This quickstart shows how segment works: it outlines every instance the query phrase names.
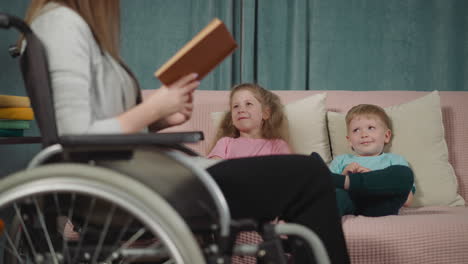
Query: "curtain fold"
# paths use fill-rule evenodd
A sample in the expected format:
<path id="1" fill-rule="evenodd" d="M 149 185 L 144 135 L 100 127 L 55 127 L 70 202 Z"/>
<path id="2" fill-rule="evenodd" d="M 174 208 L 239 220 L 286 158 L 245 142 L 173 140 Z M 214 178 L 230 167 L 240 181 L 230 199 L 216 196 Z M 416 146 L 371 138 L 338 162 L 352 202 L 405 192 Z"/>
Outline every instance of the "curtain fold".
<path id="1" fill-rule="evenodd" d="M 468 90 L 468 1 L 460 0 L 397 0 L 385 1 L 363 0 L 242 0 L 242 31 L 241 82 L 257 82 L 270 90 L 459 90 Z"/>
<path id="2" fill-rule="evenodd" d="M 235 21 L 234 16 L 236 1 L 202 0 L 147 0 L 129 1 L 121 1 L 122 9 L 122 52 L 124 59 L 134 71 L 143 89 L 151 89 L 158 88 L 161 84 L 154 76 L 154 72 L 169 59 L 211 21 L 215 16 L 224 22 L 232 33 Z M 234 81 L 236 63 L 234 56 L 230 56 L 219 65 L 208 75 L 203 80 L 199 89 L 218 90 L 228 90 Z"/>
<path id="3" fill-rule="evenodd" d="M 122 0 L 123 57 L 135 71 L 144 88 L 159 88 L 159 83 L 153 76 L 154 71 L 188 41 L 214 17 L 218 17 L 225 22 L 239 44 L 239 48 L 227 59 L 203 80 L 200 89 L 217 90 L 227 90 L 234 84 L 245 82 L 256 82 L 272 90 L 468 90 L 468 1 L 463 0 L 238 0 Z"/>

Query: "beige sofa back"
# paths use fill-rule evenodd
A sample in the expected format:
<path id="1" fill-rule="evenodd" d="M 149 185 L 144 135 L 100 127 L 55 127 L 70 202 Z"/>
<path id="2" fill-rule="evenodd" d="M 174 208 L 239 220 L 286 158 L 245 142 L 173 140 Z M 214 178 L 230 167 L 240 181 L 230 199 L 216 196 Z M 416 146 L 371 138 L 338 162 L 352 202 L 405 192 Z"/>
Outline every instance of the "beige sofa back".
<path id="1" fill-rule="evenodd" d="M 446 139 L 449 151 L 449 161 L 453 166 L 458 179 L 459 187 L 459 192 L 466 200 L 468 193 L 468 92 L 461 91 L 457 92 L 440 92 L 441 102 Z M 329 111 L 340 112 L 344 113 L 351 107 L 357 104 L 364 103 L 370 103 L 379 105 L 383 107 L 404 103 L 423 96 L 430 92 L 406 91 L 289 91 L 274 91 L 280 96 L 283 103 L 285 104 L 314 94 L 327 92 L 327 107 Z M 195 93 L 195 109 L 191 120 L 183 125 L 165 130 L 168 131 L 203 131 L 205 135 L 205 140 L 199 143 L 188 146 L 202 155 L 206 155 L 208 150 L 212 143 L 216 130 L 213 126 L 210 113 L 215 112 L 224 111 L 228 109 L 228 99 L 229 91 L 213 91 L 197 90 Z M 143 98 L 153 91 L 147 90 L 143 90 Z"/>

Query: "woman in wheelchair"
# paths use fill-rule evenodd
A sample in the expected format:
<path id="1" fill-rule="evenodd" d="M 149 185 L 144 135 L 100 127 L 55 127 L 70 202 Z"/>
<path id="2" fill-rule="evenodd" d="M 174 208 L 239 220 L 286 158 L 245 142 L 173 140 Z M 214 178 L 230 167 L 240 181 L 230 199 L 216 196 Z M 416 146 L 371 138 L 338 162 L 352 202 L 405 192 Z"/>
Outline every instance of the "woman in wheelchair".
<path id="1" fill-rule="evenodd" d="M 153 131 L 184 123 L 190 118 L 193 110 L 192 93 L 199 85 L 196 73 L 190 74 L 167 86 L 160 87 L 148 98 L 142 101 L 137 80 L 124 63 L 119 53 L 119 0 L 32 0 L 26 16 L 26 21 L 44 46 L 48 63 L 58 135 L 107 134 L 130 134 L 147 131 L 148 126 Z M 333 184 L 327 167 L 319 156 L 283 155 L 256 157 L 227 160 L 207 160 L 186 155 L 188 159 L 206 170 L 219 187 L 227 202 L 232 219 L 253 219 L 260 223 L 266 223 L 278 217 L 288 222 L 302 225 L 315 232 L 323 243 L 332 263 L 349 263 L 348 255 L 340 220 L 337 211 Z M 146 175 L 153 180 L 150 175 L 165 169 L 165 163 L 152 160 L 160 157 L 150 148 L 143 148 L 140 152 L 133 154 L 133 160 L 125 163 L 113 160 L 97 162 L 106 167 L 136 175 Z M 291 245 L 295 263 L 311 263 L 309 250 L 298 242 Z M 75 197 L 70 196 L 66 202 L 74 201 Z M 132 162 L 143 162 L 131 167 Z M 143 192 L 138 197 L 146 199 Z M 52 199 L 57 205 L 59 199 Z M 183 190 L 179 190 L 179 200 Z"/>

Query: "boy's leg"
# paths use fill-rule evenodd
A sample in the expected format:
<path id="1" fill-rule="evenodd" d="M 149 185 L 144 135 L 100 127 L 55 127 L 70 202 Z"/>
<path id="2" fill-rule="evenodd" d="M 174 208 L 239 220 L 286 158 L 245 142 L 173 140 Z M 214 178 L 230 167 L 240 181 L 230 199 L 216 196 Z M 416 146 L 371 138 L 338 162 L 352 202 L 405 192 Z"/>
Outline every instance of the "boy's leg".
<path id="1" fill-rule="evenodd" d="M 393 165 L 381 170 L 376 170 L 364 173 L 354 173 L 349 175 L 350 183 L 349 191 L 360 195 L 383 196 L 388 196 L 404 194 L 408 195 L 413 185 L 413 172 L 409 167 L 400 165 Z"/>
<path id="2" fill-rule="evenodd" d="M 397 215 L 400 209 L 403 205 L 407 199 L 408 194 L 404 194 L 388 196 L 377 196 L 369 197 L 371 196 L 353 195 L 351 192 L 351 196 L 354 202 L 356 207 L 355 214 L 360 215 L 374 217 L 384 216 L 391 215 Z"/>
<path id="3" fill-rule="evenodd" d="M 413 174 L 411 169 L 405 166 L 395 165 L 382 170 L 377 170 L 365 173 L 356 173 L 350 175 L 350 186 L 349 191 L 351 198 L 354 202 L 356 209 L 356 214 L 367 216 L 374 216 L 396 215 L 405 202 L 413 185 Z"/>
<path id="4" fill-rule="evenodd" d="M 355 214 L 355 206 L 348 192 L 345 190 L 338 188 L 335 189 L 336 195 L 337 205 L 338 209 L 338 213 L 340 217 L 350 214 Z"/>

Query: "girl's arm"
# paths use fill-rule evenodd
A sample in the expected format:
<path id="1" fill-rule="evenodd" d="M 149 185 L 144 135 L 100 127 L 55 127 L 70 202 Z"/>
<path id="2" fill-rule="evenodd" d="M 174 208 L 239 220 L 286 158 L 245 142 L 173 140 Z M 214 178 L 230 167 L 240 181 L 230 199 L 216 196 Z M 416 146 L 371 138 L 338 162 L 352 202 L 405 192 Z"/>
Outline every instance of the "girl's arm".
<path id="1" fill-rule="evenodd" d="M 292 152 L 287 142 L 283 140 L 279 139 L 277 140 L 276 141 L 276 146 L 271 154 L 291 154 Z"/>
<path id="2" fill-rule="evenodd" d="M 227 158 L 226 153 L 226 151 L 228 147 L 229 142 L 227 137 L 223 137 L 217 141 L 215 145 L 211 151 L 207 156 L 207 158 L 214 159 L 225 159 Z"/>

